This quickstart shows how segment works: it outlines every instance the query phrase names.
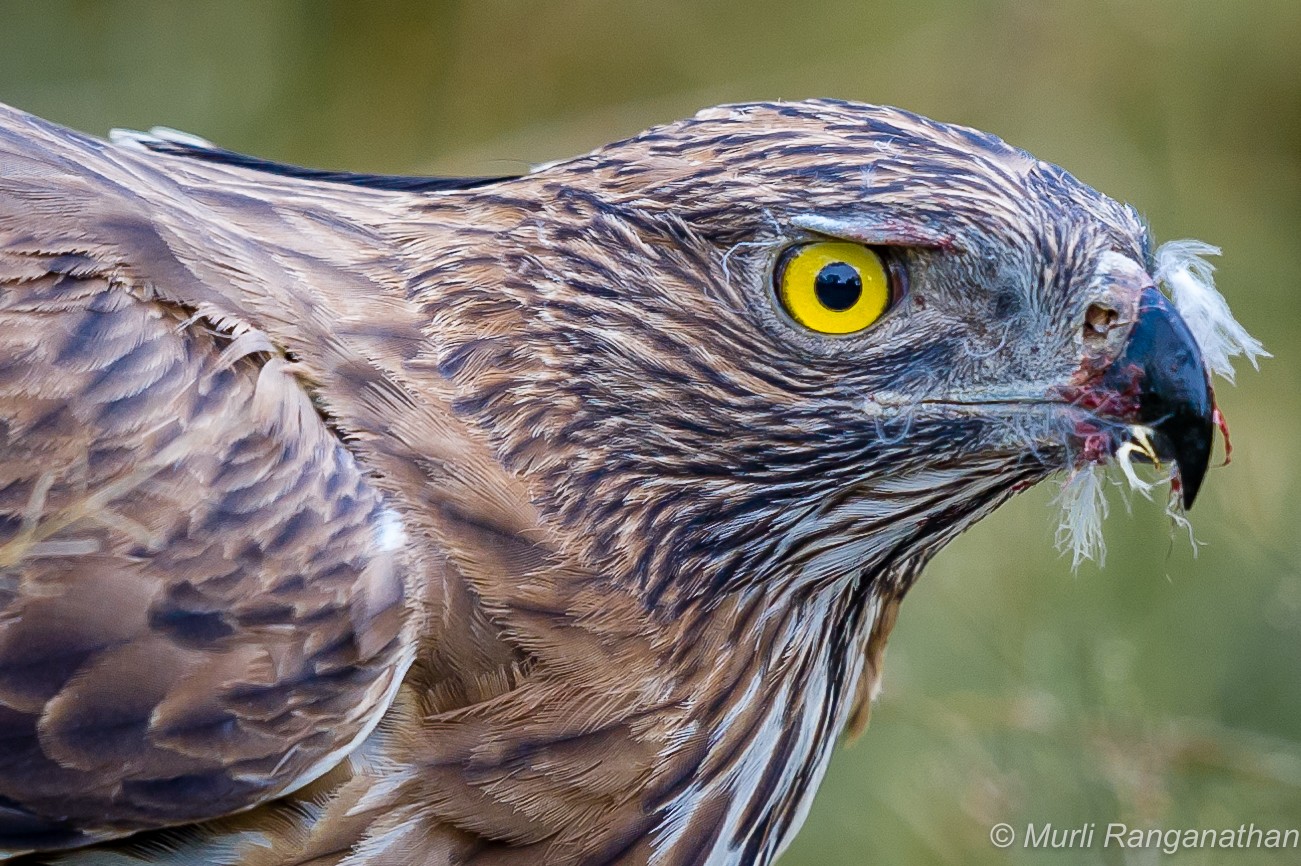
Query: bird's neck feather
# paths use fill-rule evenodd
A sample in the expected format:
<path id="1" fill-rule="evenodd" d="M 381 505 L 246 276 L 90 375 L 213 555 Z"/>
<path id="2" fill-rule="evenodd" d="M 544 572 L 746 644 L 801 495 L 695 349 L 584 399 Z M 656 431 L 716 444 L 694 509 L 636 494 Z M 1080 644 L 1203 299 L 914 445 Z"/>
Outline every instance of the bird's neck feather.
<path id="1" fill-rule="evenodd" d="M 769 863 L 801 825 L 838 735 L 879 677 L 882 650 L 900 594 L 920 565 L 919 559 L 878 580 L 848 583 L 779 607 L 762 591 L 739 593 L 666 629 L 661 646 L 674 648 L 653 658 L 610 658 L 607 678 L 583 682 L 540 666 L 515 668 L 513 674 L 485 683 L 476 703 L 430 716 L 427 695 L 415 697 L 393 718 L 381 746 L 386 754 L 371 766 L 411 767 L 402 781 L 375 777 L 377 825 L 368 830 L 370 838 L 383 837 L 385 816 L 403 804 L 418 804 L 414 817 L 432 839 L 472 830 L 487 845 L 533 845 L 542 862 L 650 862 L 665 866 L 682 862 Z M 428 672 L 417 671 L 411 682 L 418 685 Z"/>

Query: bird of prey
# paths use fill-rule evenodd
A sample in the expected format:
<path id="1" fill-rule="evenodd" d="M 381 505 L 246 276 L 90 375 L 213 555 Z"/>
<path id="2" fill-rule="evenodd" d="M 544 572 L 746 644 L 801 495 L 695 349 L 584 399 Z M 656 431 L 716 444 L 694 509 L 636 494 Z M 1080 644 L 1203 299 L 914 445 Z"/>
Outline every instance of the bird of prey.
<path id="1" fill-rule="evenodd" d="M 1050 476 L 1136 456 L 1165 465 L 1189 506 L 1208 466 L 1215 410 L 1204 345 L 1158 288 L 1159 258 L 1137 213 L 994 136 L 889 108 L 821 100 L 724 106 L 516 177 L 461 179 L 354 175 L 271 164 L 166 129 L 97 140 L 5 107 L 0 114 L 0 847 L 13 863 L 73 866 L 434 866 L 438 864 L 769 864 L 798 831 L 839 734 L 864 723 L 901 600 L 938 548 L 1016 493 Z"/>

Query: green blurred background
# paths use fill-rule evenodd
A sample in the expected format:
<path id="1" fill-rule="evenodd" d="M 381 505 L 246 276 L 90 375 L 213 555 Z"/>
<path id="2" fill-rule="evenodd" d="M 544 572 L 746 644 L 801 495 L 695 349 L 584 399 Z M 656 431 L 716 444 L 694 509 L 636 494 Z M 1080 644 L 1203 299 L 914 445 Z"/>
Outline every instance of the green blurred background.
<path id="1" fill-rule="evenodd" d="M 314 166 L 397 172 L 501 173 L 577 152 L 718 102 L 822 95 L 886 103 L 992 131 L 1138 207 L 1161 239 L 1197 237 L 1223 246 L 1218 280 L 1241 318 L 1276 356 L 1220 393 L 1237 446 L 1232 467 L 1212 472 L 1194 513 L 1200 556 L 1151 502 L 1112 508 L 1107 567 L 1072 569 L 1052 548 L 1055 511 L 1047 488 L 1020 497 L 941 554 L 908 601 L 888 653 L 885 691 L 866 738 L 839 751 L 803 832 L 782 865 L 892 864 L 1157 863 L 1155 852 L 994 850 L 987 839 L 991 824 L 1122 822 L 1147 827 L 1301 826 L 1301 543 L 1297 537 L 1301 292 L 1301 1 L 1018 2 L 775 0 L 544 3 L 482 0 L 466 3 L 174 2 L 0 2 L 0 100 L 90 132 L 163 124 L 201 134 L 231 148 Z M 1301 863 L 1301 850 L 1285 852 L 1183 851 L 1178 863 Z"/>

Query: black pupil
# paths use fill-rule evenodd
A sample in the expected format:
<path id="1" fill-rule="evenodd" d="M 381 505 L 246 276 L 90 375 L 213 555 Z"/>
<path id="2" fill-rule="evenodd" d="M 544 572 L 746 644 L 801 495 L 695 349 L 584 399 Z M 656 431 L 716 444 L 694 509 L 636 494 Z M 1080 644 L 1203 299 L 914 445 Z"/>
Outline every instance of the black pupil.
<path id="1" fill-rule="evenodd" d="M 819 301 L 824 307 L 837 312 L 848 310 L 858 301 L 862 293 L 862 282 L 858 271 L 847 263 L 841 262 L 834 262 L 823 267 L 817 275 L 815 282 L 815 292 Z"/>

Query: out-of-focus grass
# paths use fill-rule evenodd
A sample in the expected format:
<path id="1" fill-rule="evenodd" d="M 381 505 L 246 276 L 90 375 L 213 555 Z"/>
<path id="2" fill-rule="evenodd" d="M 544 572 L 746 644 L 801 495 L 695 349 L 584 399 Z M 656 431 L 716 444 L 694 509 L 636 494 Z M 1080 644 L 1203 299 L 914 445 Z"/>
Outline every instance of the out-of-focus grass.
<path id="1" fill-rule="evenodd" d="M 1125 822 L 1139 827 L 1301 826 L 1301 546 L 1296 530 L 1301 369 L 1296 352 L 1301 302 L 1301 3 L 1161 0 L 1093 2 L 778 0 L 531 3 L 491 0 L 470 3 L 152 2 L 0 3 L 0 99 L 86 130 L 167 124 L 211 137 L 230 147 L 315 165 L 360 169 L 498 173 L 575 152 L 719 101 L 825 95 L 889 103 L 996 132 L 1145 212 L 1160 238 L 1195 236 L 1224 246 L 1219 282 L 1241 317 L 1277 356 L 1220 394 L 1235 436 L 1234 464 L 1211 475 L 1193 516 L 1203 547 L 1197 559 L 1152 503 L 1113 509 L 1108 567 L 1072 572 L 1052 551 L 1051 491 L 1035 491 L 1010 504 L 940 555 L 908 602 L 889 651 L 885 693 L 866 737 L 837 756 L 805 830 L 783 860 L 785 866 L 888 863 L 1151 863 L 1154 852 L 995 850 L 986 839 L 991 824 Z M 1298 853 L 1186 851 L 1179 863 L 1298 863 Z"/>

